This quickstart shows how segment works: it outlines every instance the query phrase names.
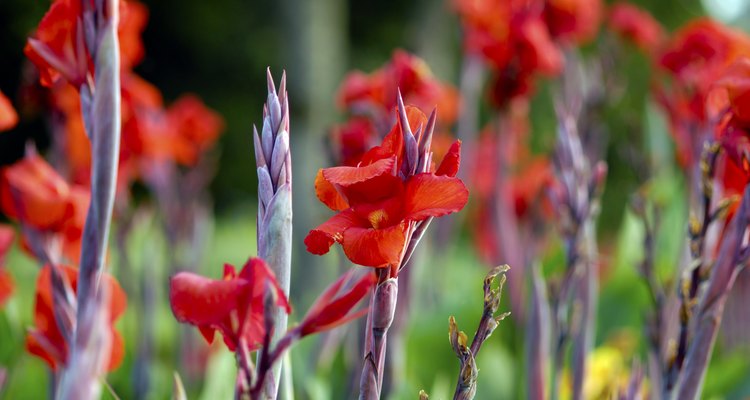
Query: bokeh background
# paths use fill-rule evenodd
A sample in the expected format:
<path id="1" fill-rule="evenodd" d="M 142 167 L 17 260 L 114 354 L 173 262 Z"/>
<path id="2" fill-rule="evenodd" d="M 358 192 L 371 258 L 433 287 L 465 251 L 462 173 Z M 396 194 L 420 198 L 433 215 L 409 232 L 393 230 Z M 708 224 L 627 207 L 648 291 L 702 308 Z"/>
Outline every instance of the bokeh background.
<path id="1" fill-rule="evenodd" d="M 255 252 L 256 181 L 251 136 L 252 125 L 261 123 L 261 111 L 266 92 L 265 69 L 269 65 L 276 78 L 286 69 L 291 107 L 291 133 L 294 174 L 295 248 L 293 265 L 292 300 L 301 314 L 317 294 L 339 271 L 337 254 L 324 258 L 307 255 L 301 238 L 329 214 L 315 198 L 313 184 L 315 170 L 327 166 L 326 139 L 329 128 L 344 117 L 335 104 L 335 91 L 348 70 L 372 71 L 388 60 L 394 49 L 404 48 L 426 59 L 436 77 L 457 84 L 461 56 L 459 23 L 446 1 L 268 0 L 143 0 L 151 12 L 144 36 L 147 56 L 135 71 L 161 89 L 167 102 L 186 92 L 194 92 L 224 117 L 227 126 L 216 149 L 218 172 L 211 186 L 215 215 L 201 271 L 217 277 L 224 261 L 238 265 Z M 661 115 L 647 99 L 650 75 L 645 58 L 635 52 L 626 56 L 617 73 L 625 74 L 628 85 L 620 102 L 605 112 L 608 139 L 607 158 L 610 170 L 599 226 L 603 258 L 609 267 L 603 286 L 596 343 L 621 342 L 638 352 L 642 313 L 647 303 L 646 292 L 631 269 L 639 255 L 640 227 L 626 211 L 627 198 L 642 182 L 632 156 L 646 141 L 668 160 L 672 149 Z M 470 330 L 481 311 L 480 282 L 487 268 L 478 261 L 466 234 L 443 256 L 418 266 L 413 281 L 420 295 L 414 302 L 402 354 L 388 354 L 403 359 L 403 379 L 394 390 L 394 398 L 415 398 L 419 389 L 425 389 L 436 398 L 448 398 L 458 366 L 446 339 L 448 315 L 454 315 Z M 30 325 L 36 264 L 16 251 L 7 263 L 19 286 L 17 295 L 0 315 L 0 364 L 8 366 L 10 374 L 4 399 L 44 398 L 47 376 L 43 362 L 22 352 L 23 327 Z M 147 398 L 169 398 L 172 370 L 180 371 L 192 398 L 214 399 L 231 397 L 234 369 L 232 357 L 216 347 L 202 365 L 179 365 L 172 339 L 179 328 L 168 308 L 165 288 L 160 289 L 154 364 L 150 369 L 152 384 Z M 325 338 L 310 338 L 293 349 L 295 387 L 300 399 L 348 398 L 350 370 L 359 367 L 356 354 L 341 352 L 326 353 Z M 42 0 L 0 0 L 0 89 L 12 99 L 18 94 L 26 62 L 22 48 L 50 3 Z M 479 398 L 522 398 L 523 341 L 511 318 L 503 323 L 480 356 Z M 633 2 L 650 11 L 670 31 L 697 16 L 708 14 L 735 27 L 750 28 L 750 2 L 745 0 L 662 0 Z M 744 398 L 750 394 L 750 362 L 744 353 L 723 354 L 720 347 L 706 383 L 706 397 Z M 686 207 L 682 199 L 683 183 L 676 170 L 660 175 L 664 199 L 673 200 L 665 225 L 675 227 L 663 239 L 658 262 L 667 266 L 676 256 Z M 18 129 L 0 136 L 0 165 L 8 164 L 21 157 L 26 141 L 33 140 L 42 151 L 49 145 L 49 133 L 42 118 L 21 109 L 22 121 Z M 553 146 L 555 121 L 549 87 L 543 84 L 532 102 L 532 124 L 535 150 L 546 153 Z M 145 224 L 136 231 L 133 252 L 140 255 L 140 267 L 165 271 L 165 245 L 156 226 Z M 125 364 L 109 378 L 113 389 L 122 399 L 133 398 L 131 351 Z M 129 311 L 121 325 L 129 347 L 137 341 L 138 316 Z M 361 335 L 353 325 L 344 332 L 353 338 Z M 552 263 L 562 255 L 553 255 L 544 263 Z M 430 253 L 429 242 L 422 250 Z M 594 45 L 584 51 L 597 51 Z"/>

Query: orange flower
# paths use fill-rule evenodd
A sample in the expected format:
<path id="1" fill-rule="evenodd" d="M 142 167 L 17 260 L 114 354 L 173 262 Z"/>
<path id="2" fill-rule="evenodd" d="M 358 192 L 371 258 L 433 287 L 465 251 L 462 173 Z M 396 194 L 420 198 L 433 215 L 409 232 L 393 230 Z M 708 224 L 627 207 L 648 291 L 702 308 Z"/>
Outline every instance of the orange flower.
<path id="1" fill-rule="evenodd" d="M 367 152 L 358 167 L 341 166 L 320 170 L 316 179 L 316 192 L 320 200 L 332 209 L 340 212 L 309 233 L 305 240 L 308 251 L 314 254 L 326 254 L 335 241 L 341 243 L 347 257 L 356 264 L 373 267 L 394 267 L 400 264 L 414 223 L 456 212 L 464 207 L 468 199 L 468 192 L 462 182 L 455 177 L 460 161 L 460 142 L 456 141 L 435 172 L 417 172 L 409 166 L 417 156 L 409 155 L 411 147 L 417 154 L 417 148 L 425 148 L 429 152 L 429 139 L 402 131 L 402 127 L 411 124 L 412 131 L 417 131 L 418 126 L 427 126 L 425 116 L 417 108 L 408 108 L 406 121 L 400 115 L 396 124 L 380 145 Z"/>
<path id="2" fill-rule="evenodd" d="M 18 115 L 12 105 L 9 99 L 0 91 L 0 132 L 6 131 L 11 129 L 17 125 L 18 121 Z"/>
<path id="3" fill-rule="evenodd" d="M 643 10 L 632 4 L 623 2 L 614 4 L 610 10 L 608 24 L 611 30 L 626 40 L 630 41 L 643 51 L 650 54 L 659 48 L 665 39 L 665 34 L 662 27 L 647 11 Z"/>
<path id="4" fill-rule="evenodd" d="M 0 307 L 1 309 L 13 293 L 14 289 L 14 285 L 13 280 L 9 273 L 5 268 L 5 256 L 12 245 L 15 234 L 13 229 L 9 226 L 0 224 Z"/>
<path id="5" fill-rule="evenodd" d="M 26 340 L 26 348 L 28 352 L 39 357 L 49 364 L 50 368 L 57 370 L 67 363 L 68 345 L 65 336 L 58 323 L 55 309 L 61 305 L 55 302 L 53 292 L 52 273 L 50 265 L 46 265 L 41 269 L 37 282 L 34 316 L 34 328 L 30 330 Z M 125 293 L 115 279 L 108 274 L 104 274 L 103 281 L 105 286 L 109 292 L 109 328 L 112 339 L 110 355 L 107 370 L 111 371 L 117 368 L 122 361 L 124 354 L 124 342 L 121 336 L 114 328 L 114 324 L 125 311 L 127 301 Z M 57 267 L 62 279 L 67 281 L 71 292 L 67 294 L 74 298 L 77 291 L 78 269 L 65 265 Z M 72 332 L 67 332 L 68 336 Z"/>
<path id="6" fill-rule="evenodd" d="M 180 272 L 170 279 L 170 302 L 173 313 L 178 321 L 197 326 L 208 343 L 212 343 L 216 329 L 222 334 L 225 343 L 230 351 L 235 351 L 241 340 L 245 340 L 250 351 L 255 350 L 261 345 L 266 334 L 265 315 L 265 299 L 267 286 L 274 290 L 277 298 L 277 306 L 284 308 L 288 314 L 292 310 L 283 291 L 279 286 L 273 273 L 261 258 L 250 258 L 238 275 L 233 265 L 225 264 L 223 280 L 214 280 L 189 272 Z"/>

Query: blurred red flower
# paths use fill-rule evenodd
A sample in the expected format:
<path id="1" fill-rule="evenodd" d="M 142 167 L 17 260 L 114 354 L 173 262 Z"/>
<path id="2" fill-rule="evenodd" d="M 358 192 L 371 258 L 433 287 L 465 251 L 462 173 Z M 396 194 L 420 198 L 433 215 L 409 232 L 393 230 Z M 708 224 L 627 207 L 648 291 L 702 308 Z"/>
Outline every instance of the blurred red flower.
<path id="1" fill-rule="evenodd" d="M 453 4 L 461 20 L 464 31 L 464 46 L 467 53 L 481 55 L 488 65 L 492 67 L 494 74 L 491 98 L 495 106 L 503 109 L 512 99 L 525 96 L 531 93 L 534 87 L 534 80 L 537 75 L 554 76 L 561 72 L 563 65 L 563 53 L 554 41 L 548 26 L 545 22 L 544 3 L 540 0 L 455 0 Z"/>
<path id="2" fill-rule="evenodd" d="M 13 228 L 7 225 L 0 224 L 0 309 L 1 309 L 13 293 L 14 289 L 14 283 L 12 278 L 6 268 L 5 261 L 5 257 L 13 242 L 15 234 Z"/>
<path id="3" fill-rule="evenodd" d="M 86 82 L 87 76 L 93 69 L 93 63 L 86 47 L 82 17 L 81 0 L 55 0 L 39 24 L 36 32 L 28 41 L 24 51 L 27 56 L 39 69 L 41 82 L 44 86 L 49 86 L 61 76 L 77 88 Z"/>
<path id="4" fill-rule="evenodd" d="M 653 18 L 648 12 L 632 4 L 621 2 L 613 5 L 609 11 L 608 25 L 611 30 L 626 40 L 630 41 L 643 51 L 648 54 L 655 52 L 663 43 L 666 37 L 664 30 L 660 23 Z"/>
<path id="5" fill-rule="evenodd" d="M 460 142 L 456 142 L 436 170 L 412 175 L 403 173 L 404 161 L 408 156 L 400 123 L 411 124 L 412 131 L 416 132 L 418 126 L 426 126 L 426 118 L 422 112 L 410 106 L 407 110 L 407 121 L 398 121 L 382 143 L 367 152 L 357 167 L 342 166 L 320 170 L 316 179 L 316 193 L 321 201 L 335 211 L 341 211 L 309 233 L 305 240 L 308 251 L 315 254 L 326 254 L 335 241 L 341 243 L 345 253 L 352 262 L 365 266 L 378 267 L 396 266 L 400 263 L 413 223 L 459 211 L 464 207 L 468 199 L 468 191 L 460 180 L 455 177 L 460 161 Z M 418 148 L 422 144 L 420 137 L 414 139 Z"/>
<path id="6" fill-rule="evenodd" d="M 572 43 L 583 43 L 592 39 L 596 36 L 601 21 L 603 5 L 601 0 L 546 0 L 544 7 L 544 18 L 551 35 L 557 40 Z"/>
<path id="7" fill-rule="evenodd" d="M 661 84 L 655 87 L 657 100 L 668 114 L 671 131 L 677 146 L 678 159 L 683 167 L 693 164 L 701 149 L 699 137 L 707 120 L 707 97 L 712 85 L 723 74 L 727 67 L 740 57 L 750 55 L 750 37 L 707 18 L 703 18 L 692 22 L 674 34 L 657 56 L 659 66 L 673 78 L 670 86 Z"/>
<path id="8" fill-rule="evenodd" d="M 52 280 L 52 266 L 46 264 L 41 270 L 37 280 L 34 316 L 34 328 L 29 331 L 26 341 L 26 348 L 28 352 L 41 358 L 55 371 L 67 363 L 68 349 L 68 344 L 65 337 L 73 332 L 64 333 L 60 328 L 56 311 L 60 304 L 56 304 Z M 126 295 L 116 280 L 108 274 L 104 274 L 103 278 L 105 286 L 109 293 L 109 327 L 112 339 L 110 355 L 107 370 L 111 371 L 115 369 L 121 364 L 124 354 L 124 342 L 120 334 L 114 329 L 114 324 L 125 311 L 127 300 Z M 62 279 L 66 281 L 66 290 L 72 291 L 68 295 L 74 298 L 77 290 L 78 269 L 66 265 L 56 267 Z"/>
<path id="9" fill-rule="evenodd" d="M 60 242 L 62 255 L 71 263 L 77 263 L 79 259 L 82 234 L 90 198 L 89 189 L 79 185 L 70 186 L 46 161 L 33 152 L 13 165 L 3 168 L 0 173 L 0 208 L 10 218 L 21 222 L 45 234 L 56 235 Z M 24 237 L 24 248 L 29 248 L 28 238 Z"/>
<path id="10" fill-rule="evenodd" d="M 18 121 L 18 115 L 11 103 L 9 99 L 0 91 L 0 132 L 6 131 L 11 129 L 17 125 Z"/>
<path id="11" fill-rule="evenodd" d="M 379 69 L 368 75 L 360 71 L 349 73 L 344 79 L 338 93 L 338 103 L 342 108 L 367 114 L 372 112 L 389 115 L 396 106 L 397 93 L 400 91 L 404 101 L 424 109 L 428 109 L 437 105 L 439 112 L 439 122 L 449 124 L 455 121 L 458 111 L 458 93 L 453 86 L 440 82 L 432 73 L 429 67 L 422 59 L 403 50 L 395 50 L 390 61 Z"/>
<path id="12" fill-rule="evenodd" d="M 40 22 L 34 35 L 28 39 L 24 52 L 39 70 L 41 85 L 50 86 L 61 77 L 65 79 L 77 89 L 86 82 L 94 67 L 86 41 L 80 0 L 55 0 L 48 11 Z M 120 40 L 121 68 L 128 69 L 135 65 L 143 58 L 144 48 L 140 37 L 147 19 L 147 9 L 141 3 L 120 1 L 121 12 L 118 33 Z"/>
<path id="13" fill-rule="evenodd" d="M 291 308 L 283 291 L 279 286 L 273 273 L 261 258 L 250 258 L 238 275 L 233 265 L 224 265 L 224 275 L 222 280 L 214 280 L 189 272 L 181 272 L 170 278 L 170 302 L 173 313 L 179 322 L 196 325 L 208 343 L 212 343 L 215 331 L 218 330 L 223 336 L 224 341 L 229 350 L 235 351 L 241 339 L 245 341 L 250 351 L 257 349 L 261 344 L 266 334 L 265 321 L 265 297 L 268 289 L 275 291 L 277 306 L 284 308 L 288 314 Z"/>

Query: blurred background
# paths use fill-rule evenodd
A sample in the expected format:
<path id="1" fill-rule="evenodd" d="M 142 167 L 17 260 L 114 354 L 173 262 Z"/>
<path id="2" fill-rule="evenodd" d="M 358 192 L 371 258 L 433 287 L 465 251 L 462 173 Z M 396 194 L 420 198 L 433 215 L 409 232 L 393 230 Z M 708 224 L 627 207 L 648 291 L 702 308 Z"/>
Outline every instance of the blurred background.
<path id="1" fill-rule="evenodd" d="M 255 252 L 256 178 L 251 138 L 252 124 L 262 124 L 262 105 L 266 98 L 265 68 L 269 66 L 276 79 L 286 70 L 291 110 L 291 132 L 294 175 L 295 249 L 293 260 L 292 298 L 297 321 L 318 292 L 338 274 L 340 261 L 336 254 L 322 258 L 307 255 L 301 239 L 330 214 L 316 199 L 313 188 L 314 172 L 328 165 L 326 140 L 330 127 L 345 117 L 335 104 L 335 94 L 345 74 L 353 68 L 369 72 L 387 62 L 394 49 L 402 48 L 421 56 L 440 80 L 457 84 L 462 53 L 459 23 L 447 1 L 243 0 L 143 0 L 151 13 L 143 37 L 147 55 L 135 71 L 161 89 L 167 103 L 185 92 L 195 93 L 225 118 L 226 128 L 215 150 L 218 170 L 210 188 L 215 217 L 206 240 L 207 248 L 199 263 L 204 274 L 218 278 L 223 262 L 240 265 Z M 628 87 L 618 106 L 605 112 L 608 138 L 607 159 L 610 169 L 599 225 L 603 260 L 611 265 L 602 292 L 597 343 L 637 342 L 646 294 L 631 269 L 638 256 L 640 229 L 625 210 L 629 195 L 642 183 L 632 163 L 632 152 L 645 141 L 657 144 L 668 158 L 671 150 L 662 116 L 647 99 L 650 75 L 645 58 L 633 51 L 619 72 L 627 76 Z M 389 354 L 403 361 L 403 379 L 393 392 L 396 399 L 415 398 L 419 389 L 425 389 L 437 399 L 449 397 L 458 367 L 446 337 L 448 315 L 457 315 L 460 324 L 470 331 L 481 311 L 481 280 L 487 270 L 473 253 L 469 237 L 462 235 L 446 257 L 429 259 L 429 265 L 420 265 L 414 279 L 421 295 L 413 302 L 403 354 Z M 192 398 L 231 398 L 234 372 L 233 359 L 220 347 L 205 348 L 205 359 L 178 360 L 172 339 L 179 328 L 169 309 L 164 288 L 157 289 L 155 363 L 149 370 L 151 385 L 145 398 L 169 398 L 173 369 L 180 372 Z M 32 261 L 16 250 L 7 263 L 18 285 L 18 293 L 0 316 L 0 364 L 9 367 L 8 385 L 2 395 L 8 399 L 43 398 L 45 391 L 45 364 L 23 352 L 24 326 L 30 325 L 34 280 L 38 269 Z M 325 354 L 328 336 L 307 339 L 293 350 L 295 387 L 300 399 L 348 398 L 350 371 L 359 368 L 358 355 L 341 352 Z M 0 88 L 15 104 L 27 63 L 22 48 L 50 4 L 42 0 L 0 0 Z M 503 322 L 480 357 L 479 399 L 522 398 L 523 342 L 511 319 Z M 632 2 L 650 11 L 669 31 L 705 13 L 738 28 L 750 28 L 750 0 L 663 0 Z M 706 397 L 745 398 L 750 394 L 749 363 L 744 354 L 721 354 L 721 348 L 706 383 Z M 32 139 L 43 152 L 51 143 L 43 117 L 21 111 L 20 127 L 0 136 L 0 166 L 22 158 L 25 143 Z M 547 153 L 554 144 L 555 123 L 549 88 L 543 85 L 532 101 L 532 129 L 534 148 Z M 137 227 L 132 245 L 141 268 L 153 268 L 166 275 L 166 246 L 154 224 Z M 109 379 L 114 390 L 122 399 L 135 398 L 133 352 L 129 349 L 125 363 Z M 139 316 L 129 312 L 121 326 L 128 346 L 136 346 Z M 685 190 L 676 173 L 665 173 L 665 196 Z M 668 264 L 678 246 L 679 236 L 664 245 L 662 263 Z M 361 336 L 354 325 L 344 332 L 352 341 Z M 635 125 L 651 136 L 634 138 Z M 684 215 L 685 205 L 677 203 L 675 215 Z M 673 233 L 683 229 L 675 216 Z M 546 262 L 563 259 L 559 253 Z"/>

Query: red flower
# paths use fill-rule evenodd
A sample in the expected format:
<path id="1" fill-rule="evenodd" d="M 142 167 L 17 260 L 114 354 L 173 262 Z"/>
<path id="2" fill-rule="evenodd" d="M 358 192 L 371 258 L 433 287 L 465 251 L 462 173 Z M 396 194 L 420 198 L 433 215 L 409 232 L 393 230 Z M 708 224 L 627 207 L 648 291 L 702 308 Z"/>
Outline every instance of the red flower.
<path id="1" fill-rule="evenodd" d="M 30 330 L 26 340 L 26 348 L 28 352 L 41 358 L 54 370 L 64 366 L 67 361 L 68 351 L 68 344 L 65 339 L 65 335 L 59 325 L 55 309 L 62 306 L 54 301 L 51 266 L 45 265 L 41 270 L 37 281 L 34 317 L 34 328 Z M 124 342 L 121 336 L 114 328 L 114 324 L 125 311 L 127 299 L 125 293 L 115 279 L 109 275 L 104 274 L 104 283 L 109 293 L 109 328 L 112 336 L 111 351 L 108 363 L 108 372 L 116 369 L 122 361 L 124 354 Z M 58 270 L 63 280 L 67 280 L 71 292 L 66 294 L 74 298 L 77 290 L 78 269 L 68 266 L 59 266 Z M 67 335 L 72 333 L 67 331 Z"/>
<path id="2" fill-rule="evenodd" d="M 647 12 L 630 3 L 615 3 L 609 11 L 609 16 L 608 25 L 611 30 L 626 40 L 630 41 L 643 51 L 650 54 L 659 48 L 665 39 L 665 34 L 661 25 Z"/>
<path id="3" fill-rule="evenodd" d="M 370 291 L 376 282 L 375 274 L 367 273 L 337 297 L 345 283 L 351 280 L 352 273 L 347 273 L 342 276 L 325 290 L 315 302 L 301 322 L 295 329 L 299 331 L 301 337 L 335 328 L 361 316 L 367 313 L 367 308 L 357 312 L 350 312 Z"/>
<path id="4" fill-rule="evenodd" d="M 88 188 L 77 185 L 71 186 L 37 154 L 32 153 L 19 162 L 3 169 L 0 175 L 0 208 L 8 217 L 19 221 L 42 233 L 56 236 L 60 240 L 62 255 L 70 263 L 77 263 L 79 259 L 82 235 L 89 203 L 90 195 Z M 24 248 L 29 248 L 28 238 L 24 238 Z"/>
<path id="5" fill-rule="evenodd" d="M 356 166 L 361 161 L 362 157 L 371 146 L 378 136 L 372 123 L 369 119 L 361 117 L 353 117 L 349 121 L 334 128 L 332 132 L 332 140 L 339 158 L 340 163 L 345 166 Z"/>
<path id="6" fill-rule="evenodd" d="M 546 0 L 545 3 L 544 13 L 545 21 L 552 36 L 559 40 L 575 43 L 582 43 L 590 40 L 596 36 L 601 19 L 602 9 L 602 4 L 601 0 Z"/>
<path id="7" fill-rule="evenodd" d="M 41 85 L 50 86 L 62 76 L 77 89 L 85 83 L 94 70 L 93 62 L 86 44 L 81 4 L 81 0 L 55 0 L 41 21 L 33 37 L 29 38 L 23 53 L 39 68 Z M 140 36 L 147 19 L 147 9 L 138 2 L 119 2 L 121 14 L 118 29 L 118 35 L 120 40 L 121 68 L 125 69 L 134 66 L 142 59 L 144 51 Z"/>
<path id="8" fill-rule="evenodd" d="M 14 284 L 11 276 L 5 268 L 5 256 L 12 245 L 15 234 L 12 228 L 6 225 L 0 225 L 0 309 L 4 306 L 5 302 L 10 298 L 14 290 Z"/>
<path id="9" fill-rule="evenodd" d="M 464 44 L 467 53 L 481 55 L 492 68 L 495 73 L 492 94 L 493 103 L 500 108 L 505 107 L 512 99 L 529 95 L 533 90 L 536 75 L 554 76 L 561 72 L 563 64 L 563 53 L 555 43 L 543 15 L 544 4 L 539 0 L 455 0 L 454 5 L 464 27 Z"/>
<path id="10" fill-rule="evenodd" d="M 73 210 L 70 200 L 71 190 L 69 186 L 46 161 L 36 154 L 30 154 L 18 162 L 3 169 L 0 178 L 0 205 L 4 213 L 9 217 L 23 222 L 39 230 L 59 230 L 72 214 Z"/>
<path id="11" fill-rule="evenodd" d="M 180 272 L 170 279 L 170 304 L 177 321 L 197 326 L 204 337 L 210 344 L 213 340 L 214 331 L 218 330 L 223 336 L 225 344 L 231 351 L 235 351 L 241 339 L 245 340 L 250 351 L 259 348 L 266 334 L 264 321 L 265 315 L 264 301 L 267 288 L 274 290 L 277 297 L 277 305 L 284 308 L 287 313 L 291 312 L 290 306 L 273 273 L 261 258 L 250 258 L 238 275 L 232 265 L 226 264 L 224 268 L 224 276 L 222 280 L 213 280 L 188 272 Z"/>
<path id="12" fill-rule="evenodd" d="M 0 132 L 6 131 L 11 129 L 17 125 L 18 121 L 18 115 L 12 105 L 9 99 L 0 91 Z"/>
<path id="13" fill-rule="evenodd" d="M 411 124 L 412 131 L 417 131 L 417 126 L 426 126 L 424 114 L 414 108 L 409 108 L 406 122 L 399 116 L 399 120 L 380 146 L 373 148 L 364 155 L 358 167 L 335 167 L 320 170 L 316 181 L 316 191 L 320 200 L 332 209 L 340 212 L 309 233 L 305 240 L 308 251 L 315 254 L 326 254 L 335 241 L 341 243 L 345 253 L 352 262 L 371 267 L 391 267 L 399 265 L 415 222 L 456 212 L 463 208 L 468 198 L 468 192 L 462 182 L 454 177 L 459 165 L 460 142 L 456 142 L 435 173 L 425 172 L 415 174 L 404 173 L 405 161 L 409 156 L 401 126 Z M 418 147 L 426 145 L 418 137 L 413 139 Z"/>
<path id="14" fill-rule="evenodd" d="M 750 39 L 742 33 L 731 29 L 704 17 L 691 23 L 677 32 L 661 51 L 658 57 L 659 64 L 673 79 L 670 86 L 660 85 L 655 88 L 657 101 L 661 104 L 669 116 L 671 131 L 678 149 L 677 155 L 683 167 L 691 166 L 699 155 L 702 145 L 699 133 L 703 130 L 707 120 L 707 98 L 712 85 L 725 72 L 726 68 L 741 56 L 750 55 Z"/>
<path id="15" fill-rule="evenodd" d="M 170 129 L 172 133 L 171 137 L 175 161 L 184 165 L 192 165 L 196 163 L 201 153 L 209 149 L 214 143 L 223 129 L 224 122 L 220 115 L 207 107 L 196 95 L 182 95 L 178 100 L 171 105 L 167 111 L 167 117 Z"/>
<path id="16" fill-rule="evenodd" d="M 34 36 L 28 39 L 24 52 L 40 71 L 40 77 L 42 85 L 49 86 L 61 76 L 77 88 L 86 82 L 87 76 L 93 69 L 93 63 L 87 50 L 83 30 L 81 0 L 55 0 L 41 21 Z"/>
<path id="17" fill-rule="evenodd" d="M 439 122 L 449 124 L 453 123 L 457 117 L 458 97 L 456 89 L 439 81 L 432 73 L 429 67 L 422 59 L 403 50 L 396 50 L 387 64 L 369 75 L 359 71 L 352 72 L 346 76 L 339 90 L 338 101 L 341 107 L 360 113 L 376 113 L 388 115 L 396 106 L 397 93 L 400 92 L 406 102 L 410 103 L 423 108 L 432 107 L 437 103 L 440 113 Z"/>

